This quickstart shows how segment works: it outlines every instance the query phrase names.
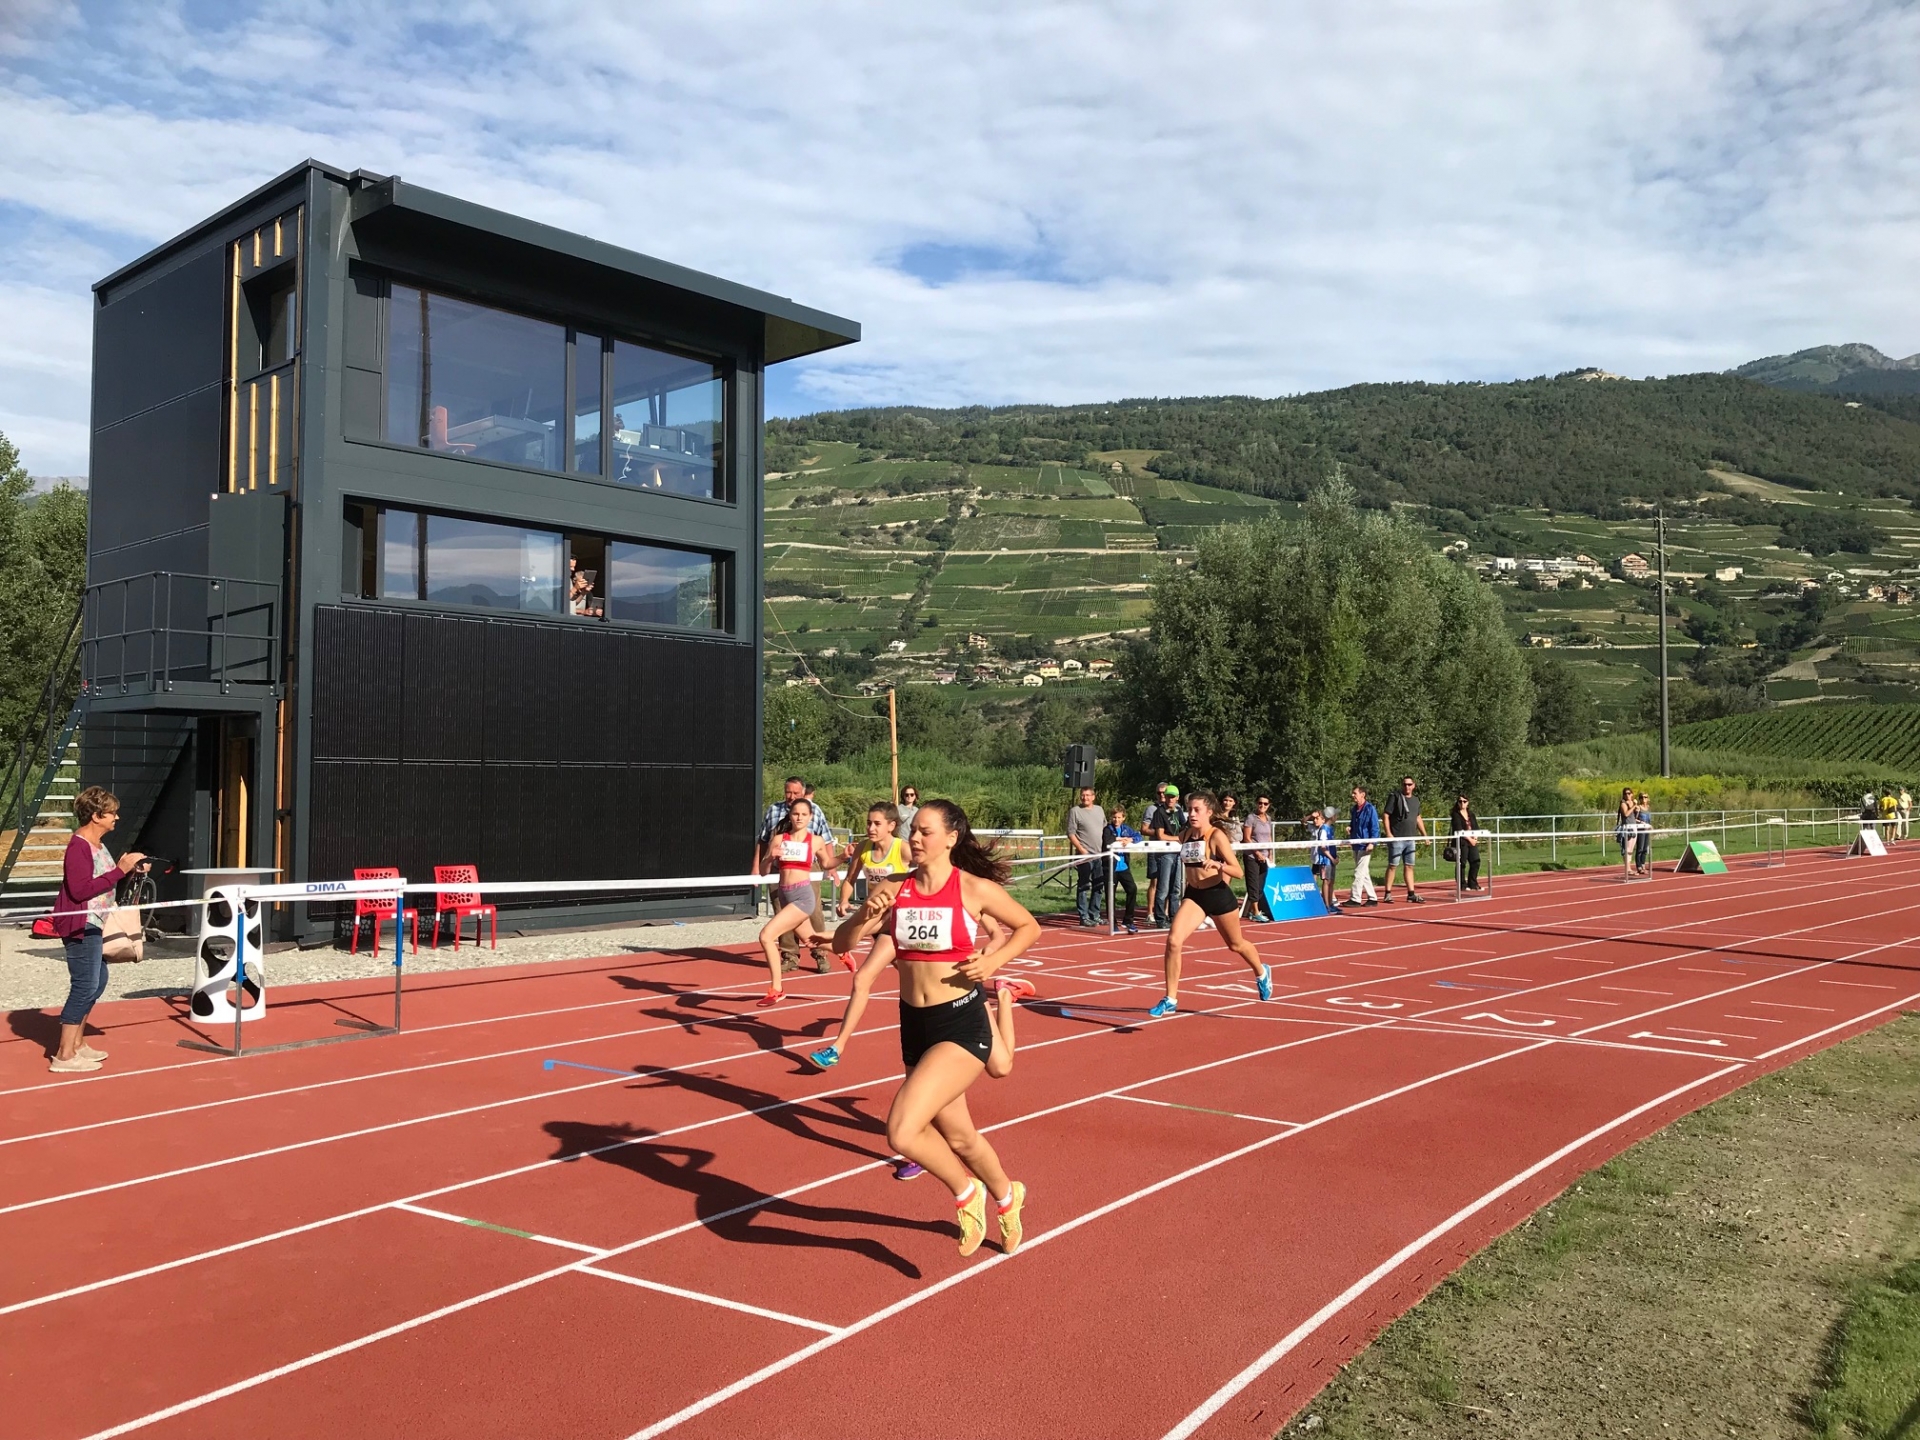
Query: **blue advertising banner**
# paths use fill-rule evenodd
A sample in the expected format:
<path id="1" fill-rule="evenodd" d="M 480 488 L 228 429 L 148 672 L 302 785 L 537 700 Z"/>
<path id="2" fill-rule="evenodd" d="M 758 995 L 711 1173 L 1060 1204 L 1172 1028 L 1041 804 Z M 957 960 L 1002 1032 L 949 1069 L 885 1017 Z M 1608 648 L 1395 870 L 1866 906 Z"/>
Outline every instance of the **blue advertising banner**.
<path id="1" fill-rule="evenodd" d="M 1309 867 L 1276 867 L 1268 869 L 1263 888 L 1265 897 L 1275 919 L 1282 920 L 1322 917 L 1330 913 L 1324 904 L 1312 871 Z"/>

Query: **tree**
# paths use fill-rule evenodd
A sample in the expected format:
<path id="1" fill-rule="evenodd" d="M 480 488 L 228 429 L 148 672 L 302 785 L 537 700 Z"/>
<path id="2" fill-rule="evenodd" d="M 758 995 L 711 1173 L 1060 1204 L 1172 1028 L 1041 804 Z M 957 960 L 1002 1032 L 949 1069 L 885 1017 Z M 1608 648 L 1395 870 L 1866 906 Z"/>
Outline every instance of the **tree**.
<path id="1" fill-rule="evenodd" d="M 64 484 L 37 498 L 30 498 L 31 482 L 12 444 L 0 434 L 0 770 L 12 762 L 30 724 L 70 626 L 85 584 L 86 495 Z"/>
<path id="2" fill-rule="evenodd" d="M 1595 733 L 1595 703 L 1587 687 L 1570 665 L 1542 651 L 1528 651 L 1527 656 L 1533 689 L 1533 700 L 1528 729 L 1528 742 L 1534 745 L 1552 745 L 1587 739 Z"/>
<path id="3" fill-rule="evenodd" d="M 1285 814 L 1337 798 L 1356 782 L 1379 788 L 1402 773 L 1414 773 L 1435 796 L 1460 786 L 1490 805 L 1516 783 L 1525 745 L 1531 693 L 1525 663 L 1503 623 L 1498 598 L 1473 576 L 1431 551 L 1411 525 L 1388 514 L 1363 512 L 1338 472 L 1313 493 L 1297 526 L 1272 518 L 1203 535 L 1195 564 L 1167 574 L 1154 588 L 1151 637 L 1122 657 L 1116 756 L 1158 779 L 1162 772 L 1198 783 L 1266 783 Z"/>
<path id="4" fill-rule="evenodd" d="M 833 718 L 813 687 L 802 685 L 767 689 L 763 709 L 763 749 L 767 768 L 781 772 L 803 772 L 826 762 L 833 729 Z"/>

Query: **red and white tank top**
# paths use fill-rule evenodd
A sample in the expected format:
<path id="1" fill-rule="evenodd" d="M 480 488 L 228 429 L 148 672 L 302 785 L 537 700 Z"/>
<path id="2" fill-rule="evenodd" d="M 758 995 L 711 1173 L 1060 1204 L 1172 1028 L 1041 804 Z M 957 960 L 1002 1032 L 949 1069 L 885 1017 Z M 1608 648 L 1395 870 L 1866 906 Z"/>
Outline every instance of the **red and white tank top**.
<path id="1" fill-rule="evenodd" d="M 783 875 L 791 871 L 810 872 L 814 858 L 813 837 L 810 831 L 796 835 L 791 832 L 783 832 L 775 838 L 773 846 Z"/>
<path id="2" fill-rule="evenodd" d="M 957 965 L 971 957 L 978 931 L 962 900 L 961 873 L 957 868 L 936 894 L 924 897 L 912 875 L 903 884 L 889 913 L 888 931 L 893 937 L 899 960 Z"/>

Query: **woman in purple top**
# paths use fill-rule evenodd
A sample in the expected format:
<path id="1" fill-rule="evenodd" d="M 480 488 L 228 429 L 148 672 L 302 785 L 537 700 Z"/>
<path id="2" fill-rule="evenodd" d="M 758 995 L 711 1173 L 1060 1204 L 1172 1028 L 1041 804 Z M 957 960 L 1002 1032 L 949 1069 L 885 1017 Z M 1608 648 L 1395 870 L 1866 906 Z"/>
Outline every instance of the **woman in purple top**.
<path id="1" fill-rule="evenodd" d="M 54 930 L 63 939 L 70 976 L 70 994 L 60 1016 L 60 1042 L 48 1068 L 57 1075 L 98 1071 L 107 1056 L 82 1042 L 85 1019 L 107 985 L 102 951 L 103 921 L 113 905 L 114 891 L 121 877 L 145 861 L 142 852 L 128 852 L 115 861 L 101 841 L 117 824 L 120 803 L 113 794 L 97 786 L 80 791 L 73 804 L 78 825 L 65 851 L 62 880 L 53 914 Z"/>

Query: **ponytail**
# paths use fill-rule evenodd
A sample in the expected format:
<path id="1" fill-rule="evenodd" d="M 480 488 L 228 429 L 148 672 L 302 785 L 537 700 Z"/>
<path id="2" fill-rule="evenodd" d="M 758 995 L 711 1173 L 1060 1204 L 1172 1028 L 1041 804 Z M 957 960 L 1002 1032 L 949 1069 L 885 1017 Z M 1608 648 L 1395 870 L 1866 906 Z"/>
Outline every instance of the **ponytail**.
<path id="1" fill-rule="evenodd" d="M 1011 875 L 1011 866 L 998 853 L 996 847 L 982 844 L 972 831 L 965 811 L 951 800 L 935 799 L 922 804 L 921 810 L 935 812 L 940 816 L 945 829 L 957 836 L 950 858 L 955 869 L 1004 885 Z"/>

